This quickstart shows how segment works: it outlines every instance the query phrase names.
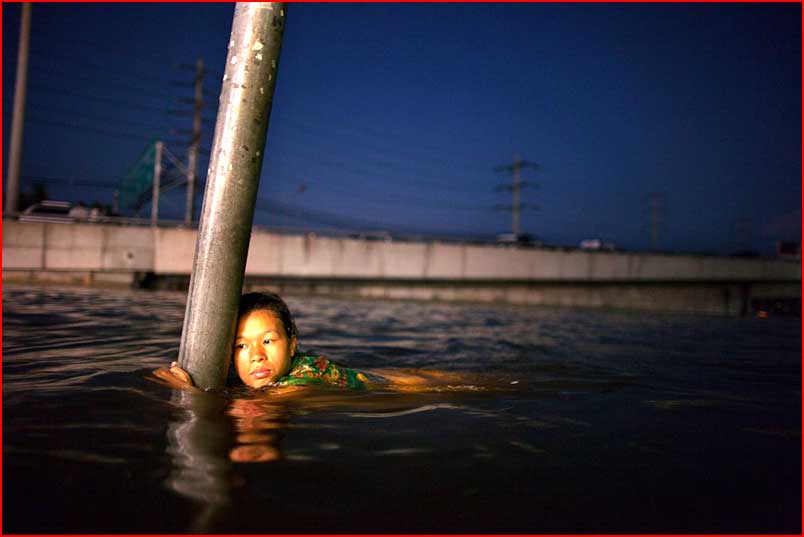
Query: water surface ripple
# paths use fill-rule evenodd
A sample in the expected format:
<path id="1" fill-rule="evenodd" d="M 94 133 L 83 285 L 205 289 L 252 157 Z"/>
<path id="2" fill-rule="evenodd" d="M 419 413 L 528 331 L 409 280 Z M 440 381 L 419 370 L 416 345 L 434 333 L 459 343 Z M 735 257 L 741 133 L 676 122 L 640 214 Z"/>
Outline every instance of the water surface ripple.
<path id="1" fill-rule="evenodd" d="M 152 381 L 148 372 L 176 358 L 184 313 L 185 293 L 3 286 L 3 532 L 20 533 L 801 533 L 801 335 L 798 320 L 736 319 L 573 309 L 338 299 L 289 295 L 304 349 L 356 368 L 440 369 L 463 379 L 414 394 L 381 389 L 359 392 L 318 389 L 260 392 L 237 386 L 213 395 L 171 390 Z"/>

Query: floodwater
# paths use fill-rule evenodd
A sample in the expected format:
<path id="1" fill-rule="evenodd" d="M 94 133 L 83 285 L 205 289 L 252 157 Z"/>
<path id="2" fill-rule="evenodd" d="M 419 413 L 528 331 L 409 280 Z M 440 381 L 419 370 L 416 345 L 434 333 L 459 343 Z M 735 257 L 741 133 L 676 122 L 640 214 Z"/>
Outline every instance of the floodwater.
<path id="1" fill-rule="evenodd" d="M 801 533 L 801 327 L 799 319 L 739 319 L 548 308 L 350 300 L 289 296 L 305 349 L 354 368 L 438 368 L 480 380 L 419 393 L 399 393 L 381 389 L 361 393 L 309 387 L 290 395 L 239 388 L 216 394 L 179 392 L 150 381 L 149 371 L 177 357 L 185 293 L 3 287 L 2 425 L 3 429 L 3 533 L 361 533 L 614 533 Z"/>

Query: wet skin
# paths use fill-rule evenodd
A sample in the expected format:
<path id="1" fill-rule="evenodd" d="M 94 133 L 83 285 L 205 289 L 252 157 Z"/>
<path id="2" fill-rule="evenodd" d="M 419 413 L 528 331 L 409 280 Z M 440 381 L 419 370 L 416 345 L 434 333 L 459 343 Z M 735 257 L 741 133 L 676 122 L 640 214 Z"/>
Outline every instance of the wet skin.
<path id="1" fill-rule="evenodd" d="M 240 318 L 237 326 L 234 353 L 234 364 L 237 374 L 245 385 L 255 388 L 259 388 L 267 385 L 288 374 L 290 370 L 292 357 L 295 351 L 296 343 L 296 336 L 288 338 L 283 324 L 273 312 L 262 310 L 256 310 Z"/>
<path id="2" fill-rule="evenodd" d="M 296 347 L 296 340 L 295 336 L 289 338 L 281 321 L 272 311 L 256 310 L 239 318 L 236 329 L 233 359 L 235 369 L 242 382 L 249 387 L 258 388 L 271 384 L 281 377 L 287 375 L 290 370 L 292 358 Z M 172 362 L 169 369 L 161 368 L 153 372 L 156 377 L 177 388 L 188 388 L 194 386 L 189 374 L 177 365 L 177 362 Z"/>

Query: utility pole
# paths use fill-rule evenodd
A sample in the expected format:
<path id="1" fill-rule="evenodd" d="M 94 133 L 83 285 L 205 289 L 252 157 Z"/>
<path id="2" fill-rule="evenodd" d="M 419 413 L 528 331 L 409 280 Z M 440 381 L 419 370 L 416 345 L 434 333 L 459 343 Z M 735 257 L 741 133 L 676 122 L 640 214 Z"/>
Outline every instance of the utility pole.
<path id="1" fill-rule="evenodd" d="M 156 226 L 158 222 L 159 198 L 161 174 L 161 166 L 163 146 L 163 142 L 157 141 L 155 144 L 155 152 L 154 163 L 153 182 L 152 201 L 151 210 L 151 222 L 152 226 Z"/>
<path id="2" fill-rule="evenodd" d="M 652 251 L 657 251 L 659 246 L 659 236 L 664 223 L 665 202 L 665 198 L 664 194 L 654 192 L 646 194 L 643 200 L 644 206 L 643 218 L 647 217 L 650 236 L 650 246 Z"/>
<path id="3" fill-rule="evenodd" d="M 194 84 L 194 105 L 192 137 L 188 153 L 187 176 L 187 194 L 185 212 L 185 224 L 190 225 L 193 219 L 197 162 L 199 148 L 201 135 L 203 100 L 203 88 L 204 66 L 203 59 L 198 58 L 195 65 L 196 69 Z"/>
<path id="4" fill-rule="evenodd" d="M 12 215 L 18 211 L 19 191 L 19 178 L 21 163 L 24 120 L 24 113 L 26 97 L 29 48 L 30 36 L 31 2 L 26 2 L 22 4 L 16 77 L 9 150 L 8 156 L 9 162 L 7 172 L 7 177 L 5 197 L 5 212 Z"/>
<path id="5" fill-rule="evenodd" d="M 512 192 L 512 202 L 511 206 L 500 206 L 501 209 L 512 211 L 512 233 L 517 237 L 520 232 L 520 210 L 523 208 L 537 208 L 539 207 L 531 204 L 522 204 L 520 201 L 520 192 L 523 187 L 536 186 L 528 182 L 521 181 L 520 177 L 520 173 L 523 168 L 529 168 L 538 169 L 539 165 L 536 163 L 519 159 L 519 154 L 515 154 L 513 163 L 508 165 L 502 165 L 494 167 L 494 171 L 503 172 L 511 172 L 513 180 L 511 185 L 503 184 L 499 185 L 494 189 L 497 191 L 508 191 Z"/>

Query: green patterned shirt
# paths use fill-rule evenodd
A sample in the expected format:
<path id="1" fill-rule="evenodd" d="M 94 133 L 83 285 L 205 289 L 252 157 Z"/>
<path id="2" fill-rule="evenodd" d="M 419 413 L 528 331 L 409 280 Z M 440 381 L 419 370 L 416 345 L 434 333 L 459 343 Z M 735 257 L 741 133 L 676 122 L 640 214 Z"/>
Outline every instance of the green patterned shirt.
<path id="1" fill-rule="evenodd" d="M 360 372 L 350 368 L 340 367 L 324 357 L 301 355 L 293 355 L 290 372 L 285 376 L 276 380 L 275 385 L 280 386 L 323 384 L 353 389 L 364 389 L 368 380 L 367 377 Z"/>

